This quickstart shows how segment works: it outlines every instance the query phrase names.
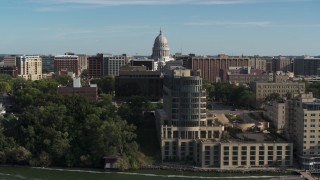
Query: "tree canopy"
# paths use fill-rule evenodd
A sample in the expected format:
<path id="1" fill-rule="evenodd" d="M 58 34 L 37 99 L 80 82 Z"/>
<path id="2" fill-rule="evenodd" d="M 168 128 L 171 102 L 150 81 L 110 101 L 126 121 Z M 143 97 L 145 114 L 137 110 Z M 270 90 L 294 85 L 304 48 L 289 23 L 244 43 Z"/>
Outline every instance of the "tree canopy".
<path id="1" fill-rule="evenodd" d="M 57 91 L 58 84 L 67 84 L 70 79 L 66 78 L 62 78 L 55 80 L 26 81 L 21 79 L 13 79 L 5 80 L 5 78 L 0 76 L 0 89 L 2 83 L 3 91 L 14 90 L 14 97 L 15 109 L 0 118 L 0 163 L 20 164 L 38 166 L 60 166 L 73 167 L 77 166 L 86 167 L 102 167 L 102 160 L 104 156 L 113 155 L 119 157 L 119 165 L 121 169 L 132 168 L 137 168 L 144 163 L 139 147 L 136 141 L 135 126 L 131 123 L 127 122 L 124 115 L 119 116 L 113 103 L 111 95 L 106 94 L 102 94 L 98 102 L 93 103 L 89 102 L 86 98 L 78 95 L 64 96 L 58 96 Z M 136 106 L 139 102 L 132 101 Z"/>

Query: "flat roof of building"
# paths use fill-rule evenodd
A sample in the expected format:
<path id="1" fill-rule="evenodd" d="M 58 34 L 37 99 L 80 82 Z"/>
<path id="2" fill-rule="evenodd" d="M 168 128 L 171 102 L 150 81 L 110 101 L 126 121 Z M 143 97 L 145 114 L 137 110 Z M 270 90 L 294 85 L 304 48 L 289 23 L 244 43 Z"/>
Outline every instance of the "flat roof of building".
<path id="1" fill-rule="evenodd" d="M 235 135 L 237 136 L 235 137 L 230 139 L 231 142 L 253 142 L 264 143 L 272 142 L 283 143 L 288 142 L 276 136 L 274 136 L 269 133 L 240 133 Z"/>

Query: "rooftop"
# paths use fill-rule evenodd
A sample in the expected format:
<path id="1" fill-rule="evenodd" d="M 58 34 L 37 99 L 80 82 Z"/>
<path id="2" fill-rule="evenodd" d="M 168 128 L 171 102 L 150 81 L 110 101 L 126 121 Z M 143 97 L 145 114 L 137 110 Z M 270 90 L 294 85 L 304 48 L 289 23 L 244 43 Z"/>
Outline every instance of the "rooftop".
<path id="1" fill-rule="evenodd" d="M 282 142 L 286 142 L 285 140 L 275 136 L 273 136 L 269 133 L 240 133 L 236 135 L 236 138 L 233 138 L 229 140 L 232 142 L 259 142 L 263 143 L 272 142 L 278 142 L 278 143 Z"/>
<path id="2" fill-rule="evenodd" d="M 311 102 L 307 102 L 303 103 L 303 109 L 312 110 L 310 111 L 316 110 L 320 110 L 320 101 L 318 100 L 319 101 Z"/>

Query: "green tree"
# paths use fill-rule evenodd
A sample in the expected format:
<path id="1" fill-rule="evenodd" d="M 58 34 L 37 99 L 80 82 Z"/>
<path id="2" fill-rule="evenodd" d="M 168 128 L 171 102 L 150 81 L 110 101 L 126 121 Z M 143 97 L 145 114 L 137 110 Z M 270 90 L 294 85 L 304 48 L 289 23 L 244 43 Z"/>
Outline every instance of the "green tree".
<path id="1" fill-rule="evenodd" d="M 281 98 L 280 94 L 278 93 L 272 93 L 266 97 L 265 100 L 266 101 L 271 101 L 280 100 Z"/>
<path id="2" fill-rule="evenodd" d="M 11 91 L 11 87 L 9 83 L 7 82 L 1 81 L 0 84 L 0 93 L 7 93 Z"/>
<path id="3" fill-rule="evenodd" d="M 106 76 L 100 79 L 93 79 L 91 82 L 91 84 L 97 84 L 99 88 L 99 89 L 101 92 L 102 93 L 112 94 L 115 90 L 115 81 L 114 77 L 108 76 Z"/>
<path id="4" fill-rule="evenodd" d="M 203 81 L 203 87 L 206 91 L 206 93 L 209 101 L 210 100 L 214 100 L 215 98 L 215 86 L 210 81 L 204 80 Z"/>
<path id="5" fill-rule="evenodd" d="M 73 79 L 69 76 L 60 76 L 55 79 L 57 83 L 63 86 L 71 85 L 73 83 Z"/>
<path id="6" fill-rule="evenodd" d="M 28 164 L 30 159 L 31 159 L 32 155 L 30 151 L 25 148 L 21 146 L 19 146 L 19 147 L 11 149 L 8 149 L 6 153 L 7 158 L 7 162 L 21 165 L 25 165 Z"/>

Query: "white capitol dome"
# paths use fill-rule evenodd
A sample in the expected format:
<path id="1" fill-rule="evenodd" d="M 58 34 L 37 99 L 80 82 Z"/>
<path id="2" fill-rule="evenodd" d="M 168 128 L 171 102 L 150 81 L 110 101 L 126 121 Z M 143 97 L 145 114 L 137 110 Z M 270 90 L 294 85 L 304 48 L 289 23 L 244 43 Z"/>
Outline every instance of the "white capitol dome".
<path id="1" fill-rule="evenodd" d="M 163 34 L 161 29 L 160 28 L 160 33 L 156 38 L 154 42 L 152 57 L 155 60 L 164 60 L 169 59 L 170 51 L 170 49 L 168 45 L 168 41 L 166 37 Z"/>

